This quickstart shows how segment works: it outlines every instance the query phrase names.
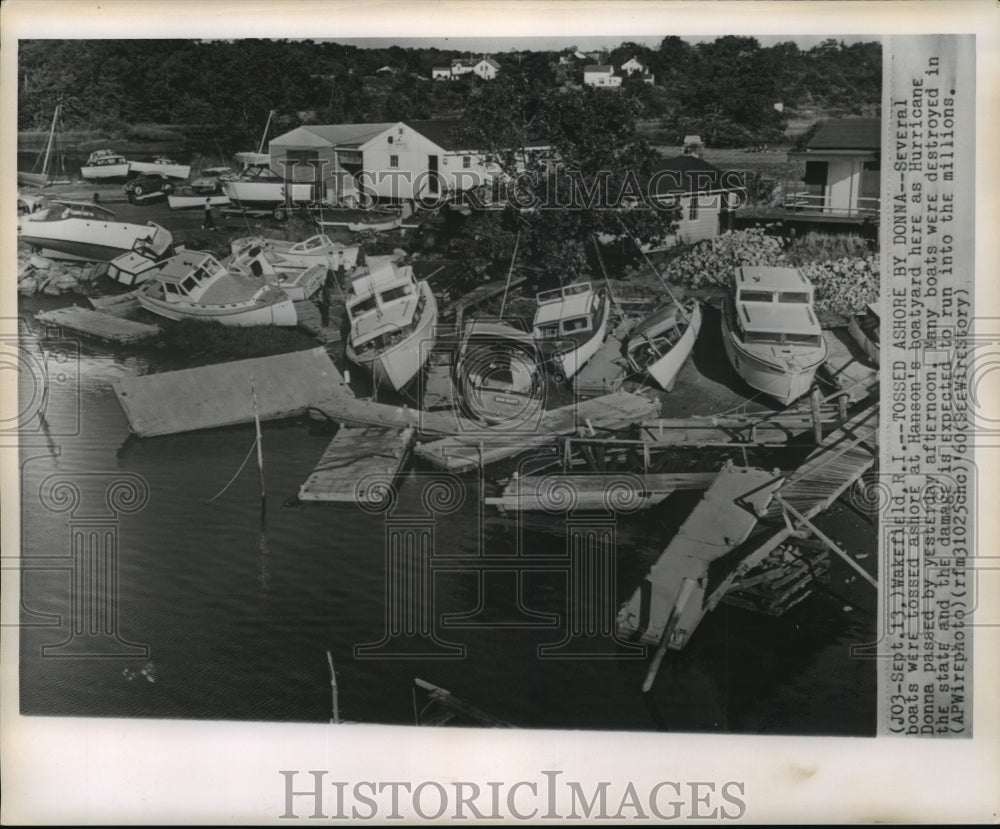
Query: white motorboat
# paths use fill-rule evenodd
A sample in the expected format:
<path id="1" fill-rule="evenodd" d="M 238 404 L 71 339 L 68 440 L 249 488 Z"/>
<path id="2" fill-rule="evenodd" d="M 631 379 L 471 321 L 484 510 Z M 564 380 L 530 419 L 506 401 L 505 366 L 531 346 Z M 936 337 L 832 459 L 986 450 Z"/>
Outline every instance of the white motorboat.
<path id="1" fill-rule="evenodd" d="M 610 310 L 610 305 L 604 290 L 594 290 L 590 282 L 572 283 L 559 289 L 539 293 L 536 298 L 538 304 L 533 323 L 533 335 L 546 359 L 552 362 L 565 379 L 571 379 L 598 350 L 606 336 Z"/>
<path id="2" fill-rule="evenodd" d="M 223 193 L 234 207 L 242 209 L 258 209 L 274 211 L 277 219 L 279 210 L 283 219 L 289 206 L 311 204 L 314 200 L 314 185 L 309 182 L 289 182 L 265 165 L 252 165 L 241 172 L 224 174 L 219 177 Z"/>
<path id="3" fill-rule="evenodd" d="M 350 323 L 350 335 L 345 349 L 348 359 L 369 371 L 378 385 L 386 383 L 399 391 L 412 381 L 427 361 L 433 345 L 437 315 L 436 299 L 426 281 L 417 282 L 411 266 L 400 266 L 390 262 L 373 271 L 356 277 L 352 280 L 346 301 L 346 307 Z"/>
<path id="4" fill-rule="evenodd" d="M 321 263 L 335 271 L 342 267 L 347 271 L 351 271 L 356 265 L 359 252 L 359 246 L 347 246 L 333 241 L 325 234 L 319 234 L 298 242 L 293 242 L 256 236 L 238 238 L 231 242 L 231 252 L 235 255 L 254 248 L 266 250 L 276 255 L 287 267 L 307 268 Z"/>
<path id="5" fill-rule="evenodd" d="M 297 324 L 297 314 L 291 299 L 280 290 L 259 279 L 230 271 L 208 252 L 184 251 L 169 259 L 137 292 L 136 297 L 143 308 L 172 320 L 192 319 L 206 321 L 217 321 L 225 325 L 241 327 L 268 325 L 293 326 Z"/>
<path id="6" fill-rule="evenodd" d="M 190 165 L 182 164 L 165 157 L 157 157 L 150 161 L 129 161 L 131 171 L 141 173 L 156 173 L 169 178 L 186 179 L 190 176 Z"/>
<path id="7" fill-rule="evenodd" d="M 687 304 L 671 302 L 659 308 L 640 322 L 630 331 L 626 346 L 626 354 L 629 364 L 634 371 L 648 373 L 663 390 L 672 391 L 677 376 L 686 360 L 691 353 L 701 327 L 702 318 L 700 304 L 693 298 Z"/>
<path id="8" fill-rule="evenodd" d="M 129 287 L 135 287 L 148 280 L 173 256 L 178 252 L 174 248 L 172 235 L 162 227 L 150 222 L 153 231 L 150 237 L 136 240 L 131 251 L 123 254 L 111 260 L 107 274 L 109 278 Z"/>
<path id="9" fill-rule="evenodd" d="M 737 269 L 732 294 L 725 304 L 722 322 L 724 348 L 733 367 L 748 384 L 786 406 L 806 393 L 812 385 L 815 373 L 827 356 L 827 345 L 813 307 L 814 287 L 797 268 L 785 267 L 743 266 Z"/>
<path id="10" fill-rule="evenodd" d="M 455 363 L 454 380 L 463 414 L 479 423 L 525 429 L 533 426 L 544 407 L 545 385 L 542 356 L 532 335 L 502 320 L 474 319 L 467 323 L 462 334 Z"/>
<path id="11" fill-rule="evenodd" d="M 151 237 L 158 226 L 153 223 L 143 225 L 118 222 L 113 212 L 92 202 L 54 201 L 37 211 L 18 217 L 18 236 L 20 240 L 39 249 L 42 255 L 54 258 L 82 261 L 108 261 L 124 253 L 132 251 L 137 240 Z"/>
<path id="12" fill-rule="evenodd" d="M 92 152 L 87 161 L 80 169 L 82 178 L 90 180 L 115 179 L 122 179 L 127 177 L 131 170 L 130 162 L 121 154 L 109 149 L 100 149 Z"/>
<path id="13" fill-rule="evenodd" d="M 280 256 L 261 246 L 250 246 L 230 256 L 224 263 L 231 271 L 262 279 L 269 284 L 280 289 L 293 301 L 308 300 L 325 284 L 329 270 L 325 264 L 317 263 L 307 268 L 289 267 Z"/>
<path id="14" fill-rule="evenodd" d="M 204 208 L 206 203 L 213 207 L 220 207 L 230 205 L 230 200 L 224 195 L 206 195 L 192 188 L 181 188 L 183 189 L 167 194 L 168 207 L 172 210 L 176 210 Z"/>

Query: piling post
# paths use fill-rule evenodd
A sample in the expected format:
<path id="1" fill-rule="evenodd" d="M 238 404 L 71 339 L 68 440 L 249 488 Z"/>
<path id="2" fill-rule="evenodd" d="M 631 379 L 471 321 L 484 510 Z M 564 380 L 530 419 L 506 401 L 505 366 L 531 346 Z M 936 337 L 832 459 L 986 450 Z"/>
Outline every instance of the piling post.
<path id="1" fill-rule="evenodd" d="M 810 397 L 813 422 L 814 438 L 817 445 L 821 444 L 823 439 L 821 411 L 821 394 L 818 387 L 814 387 Z"/>

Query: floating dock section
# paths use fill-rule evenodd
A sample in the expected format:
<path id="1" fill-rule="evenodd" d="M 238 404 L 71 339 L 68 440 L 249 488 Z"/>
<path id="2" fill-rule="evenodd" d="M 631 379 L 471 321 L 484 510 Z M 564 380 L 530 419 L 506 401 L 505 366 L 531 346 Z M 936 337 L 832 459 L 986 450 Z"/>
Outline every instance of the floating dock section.
<path id="1" fill-rule="evenodd" d="M 627 361 L 624 355 L 624 343 L 637 321 L 635 318 L 626 318 L 620 322 L 595 354 L 584 366 L 573 380 L 578 394 L 605 394 L 616 391 L 621 387 L 627 372 Z"/>
<path id="2" fill-rule="evenodd" d="M 358 428 L 345 426 L 340 429 L 327 448 L 317 466 L 299 489 L 298 500 L 308 502 L 381 503 L 386 495 L 386 487 L 394 482 L 407 458 L 414 439 L 414 430 L 410 428 L 400 430 L 374 427 Z"/>
<path id="3" fill-rule="evenodd" d="M 853 403 L 863 399 L 869 394 L 870 388 L 878 384 L 879 370 L 867 365 L 854 354 L 850 345 L 842 340 L 834 330 L 824 330 L 823 335 L 828 347 L 828 355 L 822 369 L 840 389 L 846 392 L 849 400 Z"/>
<path id="4" fill-rule="evenodd" d="M 36 319 L 49 325 L 56 325 L 67 330 L 110 343 L 126 345 L 140 343 L 160 336 L 161 330 L 158 326 L 139 323 L 110 314 L 76 306 L 35 313 Z"/>
<path id="5" fill-rule="evenodd" d="M 640 642 L 651 644 L 665 644 L 666 648 L 678 650 L 684 646 L 707 611 L 705 601 L 710 567 L 747 539 L 784 479 L 779 475 L 764 470 L 727 464 L 665 549 L 644 580 L 620 610 L 617 619 L 618 634 L 624 638 L 637 636 Z"/>
<path id="6" fill-rule="evenodd" d="M 352 393 L 323 347 L 308 350 L 162 373 L 124 378 L 113 382 L 113 389 L 134 433 L 141 437 L 157 436 L 252 422 L 255 416 L 251 377 L 261 421 L 301 415 L 318 400 L 336 394 L 345 397 Z"/>

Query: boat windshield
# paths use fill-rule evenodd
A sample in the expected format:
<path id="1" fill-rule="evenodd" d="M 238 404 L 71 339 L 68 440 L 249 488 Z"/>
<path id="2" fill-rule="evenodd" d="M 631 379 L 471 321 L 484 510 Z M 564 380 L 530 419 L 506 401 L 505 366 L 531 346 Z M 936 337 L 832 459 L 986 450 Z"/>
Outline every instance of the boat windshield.
<path id="1" fill-rule="evenodd" d="M 348 308 L 350 316 L 355 319 L 376 309 L 376 300 L 374 295 L 360 300 Z"/>
<path id="2" fill-rule="evenodd" d="M 819 347 L 821 338 L 817 335 L 777 332 L 751 332 L 743 331 L 743 340 L 749 344 L 799 345 Z"/>

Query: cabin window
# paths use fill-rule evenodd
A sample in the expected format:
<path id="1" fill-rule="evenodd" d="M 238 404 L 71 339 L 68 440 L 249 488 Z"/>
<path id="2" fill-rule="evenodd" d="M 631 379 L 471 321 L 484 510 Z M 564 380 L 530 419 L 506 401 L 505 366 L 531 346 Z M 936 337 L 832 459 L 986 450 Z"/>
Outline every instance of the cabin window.
<path id="1" fill-rule="evenodd" d="M 374 297 L 370 297 L 359 301 L 349 309 L 352 317 L 356 318 L 375 309 L 376 307 L 376 301 Z"/>
<path id="2" fill-rule="evenodd" d="M 745 339 L 746 343 L 769 344 L 781 344 L 781 334 L 773 332 L 746 332 Z"/>
<path id="3" fill-rule="evenodd" d="M 743 289 L 740 293 L 740 301 L 746 301 L 763 302 L 770 303 L 773 299 L 773 293 L 770 291 L 764 291 Z"/>
<path id="4" fill-rule="evenodd" d="M 546 338 L 558 337 L 559 332 L 559 328 L 557 324 L 547 324 L 538 327 L 539 337 Z"/>
<path id="5" fill-rule="evenodd" d="M 778 301 L 785 303 L 796 303 L 807 304 L 809 301 L 809 292 L 780 292 Z"/>
<path id="6" fill-rule="evenodd" d="M 389 168 L 398 168 L 399 162 L 398 155 L 389 155 Z"/>
<path id="7" fill-rule="evenodd" d="M 401 285 L 383 292 L 382 291 L 381 297 L 382 303 L 387 303 L 397 299 L 403 298 L 411 293 L 411 286 L 407 285 Z"/>
<path id="8" fill-rule="evenodd" d="M 689 207 L 688 212 L 688 220 L 698 220 L 698 200 L 697 196 L 692 196 Z"/>
<path id="9" fill-rule="evenodd" d="M 796 344 L 812 346 L 819 346 L 819 335 L 795 334 L 789 333 L 785 335 L 785 341 L 790 344 Z"/>
<path id="10" fill-rule="evenodd" d="M 197 287 L 198 283 L 197 279 L 193 275 L 188 277 L 182 281 L 181 286 L 185 292 L 190 293 Z"/>
<path id="11" fill-rule="evenodd" d="M 589 282 L 584 284 L 571 285 L 563 289 L 563 294 L 566 296 L 570 296 L 585 293 L 590 290 L 590 286 Z"/>
<path id="12" fill-rule="evenodd" d="M 562 323 L 563 331 L 566 333 L 571 333 L 588 330 L 590 327 L 590 321 L 588 317 L 581 317 L 567 320 Z"/>

